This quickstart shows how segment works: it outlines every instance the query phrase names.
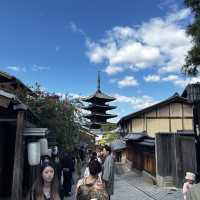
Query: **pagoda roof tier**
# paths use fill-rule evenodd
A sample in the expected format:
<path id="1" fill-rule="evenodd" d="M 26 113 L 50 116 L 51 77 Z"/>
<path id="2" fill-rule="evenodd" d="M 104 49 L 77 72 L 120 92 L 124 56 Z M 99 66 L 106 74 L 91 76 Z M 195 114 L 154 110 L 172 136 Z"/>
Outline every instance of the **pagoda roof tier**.
<path id="1" fill-rule="evenodd" d="M 100 129 L 101 127 L 101 123 L 91 123 L 90 125 L 90 129 Z"/>
<path id="2" fill-rule="evenodd" d="M 107 102 L 114 101 L 116 98 L 109 96 L 106 94 L 102 92 L 100 91 L 102 90 L 97 90 L 94 94 L 87 97 L 83 98 L 83 101 L 88 102 L 94 102 L 98 101 Z"/>
<path id="3" fill-rule="evenodd" d="M 100 118 L 106 118 L 107 119 L 117 117 L 117 115 L 109 114 L 103 114 L 97 113 L 94 113 L 90 114 L 84 116 L 89 119 Z"/>
<path id="4" fill-rule="evenodd" d="M 111 110 L 116 108 L 116 106 L 102 105 L 96 104 L 93 104 L 83 107 L 83 109 L 88 110 L 100 109 L 107 110 Z"/>

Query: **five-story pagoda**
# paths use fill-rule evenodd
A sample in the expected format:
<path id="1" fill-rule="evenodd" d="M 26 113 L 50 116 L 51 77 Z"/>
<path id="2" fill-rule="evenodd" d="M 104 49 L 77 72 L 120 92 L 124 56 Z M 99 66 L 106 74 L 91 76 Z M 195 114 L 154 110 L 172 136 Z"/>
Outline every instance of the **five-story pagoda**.
<path id="1" fill-rule="evenodd" d="M 100 90 L 100 73 L 98 73 L 97 87 L 97 91 L 92 95 L 83 99 L 84 102 L 91 103 L 87 106 L 83 107 L 83 109 L 90 111 L 91 111 L 91 113 L 84 116 L 91 121 L 90 129 L 99 129 L 101 126 L 101 124 L 106 124 L 108 119 L 116 117 L 118 115 L 108 114 L 105 112 L 116 108 L 116 106 L 111 106 L 107 103 L 115 100 L 115 98 L 107 95 Z"/>

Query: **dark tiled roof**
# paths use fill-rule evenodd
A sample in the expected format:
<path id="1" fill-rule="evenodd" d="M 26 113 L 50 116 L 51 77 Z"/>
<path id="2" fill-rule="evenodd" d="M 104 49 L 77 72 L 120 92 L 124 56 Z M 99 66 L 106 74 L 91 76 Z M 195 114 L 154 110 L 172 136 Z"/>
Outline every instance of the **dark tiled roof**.
<path id="1" fill-rule="evenodd" d="M 138 111 L 125 116 L 120 119 L 118 123 L 119 124 L 124 121 L 129 119 L 133 119 L 131 118 L 137 117 L 145 113 L 145 112 L 149 112 L 155 109 L 155 108 L 169 104 L 173 102 L 182 103 L 190 104 L 186 98 L 180 96 L 178 95 L 180 94 L 176 93 L 174 95 L 167 99 L 163 101 L 148 107 Z"/>
<path id="2" fill-rule="evenodd" d="M 91 114 L 85 115 L 85 117 L 90 119 L 96 117 L 110 118 L 113 118 L 117 116 L 117 115 L 110 114 L 106 114 L 94 113 L 96 114 L 93 113 Z"/>
<path id="3" fill-rule="evenodd" d="M 151 139 L 144 139 L 143 141 L 139 142 L 138 143 L 138 144 L 146 146 L 153 147 L 155 146 L 155 140 Z"/>
<path id="4" fill-rule="evenodd" d="M 97 90 L 94 94 L 89 96 L 82 99 L 83 101 L 90 102 L 95 99 L 99 99 L 105 101 L 111 101 L 115 100 L 115 98 L 107 95 L 107 94 L 104 93 L 99 90 Z"/>
<path id="5" fill-rule="evenodd" d="M 5 72 L 1 71 L 0 72 L 0 83 L 9 82 L 12 84 L 19 84 L 20 86 L 31 94 L 33 95 L 34 94 L 32 90 L 28 87 L 20 80 L 13 76 L 12 76 Z"/>
<path id="6" fill-rule="evenodd" d="M 90 110 L 92 110 L 94 108 L 98 108 L 107 110 L 111 110 L 116 108 L 116 106 L 110 106 L 105 104 L 105 105 L 92 104 L 84 107 L 83 108 L 83 109 Z"/>
<path id="7" fill-rule="evenodd" d="M 140 132 L 142 133 L 130 133 L 124 137 L 124 140 L 128 141 L 129 140 L 137 141 L 138 140 L 142 139 L 147 136 L 146 133 Z"/>
<path id="8" fill-rule="evenodd" d="M 111 144 L 111 147 L 113 151 L 121 150 L 126 148 L 126 144 L 123 140 L 119 139 L 114 140 Z"/>

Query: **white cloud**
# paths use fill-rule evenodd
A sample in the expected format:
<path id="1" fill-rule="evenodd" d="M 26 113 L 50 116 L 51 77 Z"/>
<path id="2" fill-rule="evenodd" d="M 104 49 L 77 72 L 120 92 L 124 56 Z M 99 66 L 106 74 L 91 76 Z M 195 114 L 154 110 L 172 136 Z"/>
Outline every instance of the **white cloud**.
<path id="1" fill-rule="evenodd" d="M 70 93 L 67 95 L 73 98 L 81 98 L 83 97 L 79 94 L 74 93 Z"/>
<path id="2" fill-rule="evenodd" d="M 147 82 L 156 82 L 160 81 L 160 76 L 158 75 L 148 75 L 144 77 L 144 80 Z"/>
<path id="3" fill-rule="evenodd" d="M 133 86 L 137 86 L 138 84 L 137 80 L 132 76 L 126 76 L 125 78 L 119 81 L 118 80 L 118 85 L 120 88 L 125 87 Z"/>
<path id="4" fill-rule="evenodd" d="M 188 84 L 193 83 L 200 82 L 200 76 L 198 77 L 194 77 L 190 78 L 188 77 L 182 76 L 175 74 L 170 74 L 166 76 L 160 77 L 162 76 L 156 75 L 151 75 L 151 74 L 144 77 L 144 80 L 147 82 L 170 82 L 176 86 L 178 86 L 182 88 L 183 88 Z"/>
<path id="5" fill-rule="evenodd" d="M 185 28 L 181 23 L 185 21 L 190 17 L 190 9 L 183 9 L 178 11 L 176 10 L 165 17 L 161 18 L 153 18 L 136 27 L 126 26 L 118 26 L 114 27 L 110 30 L 106 31 L 106 36 L 98 41 L 87 40 L 87 49 L 88 47 L 87 55 L 91 62 L 98 64 L 99 63 L 105 63 L 109 66 L 104 70 L 111 74 L 115 74 L 127 69 L 140 70 L 147 68 L 154 67 L 158 73 L 164 73 L 179 72 L 182 65 L 183 65 L 185 56 L 192 45 L 191 38 L 186 35 Z"/>
<path id="6" fill-rule="evenodd" d="M 153 64 L 151 63 L 156 63 L 160 58 L 160 53 L 158 48 L 142 45 L 141 43 L 135 42 L 130 43 L 126 44 L 116 52 L 115 56 L 111 57 L 110 59 L 110 63 L 113 64 L 123 64 L 132 65 L 136 67 L 137 68 L 143 68 L 150 67 L 149 65 Z"/>
<path id="7" fill-rule="evenodd" d="M 17 72 L 21 72 L 19 71 L 25 72 L 26 70 L 26 68 L 25 67 L 17 66 L 8 66 L 7 69 Z"/>
<path id="8" fill-rule="evenodd" d="M 189 84 L 191 80 L 189 78 L 181 77 L 177 75 L 173 74 L 169 75 L 167 77 L 163 77 L 162 80 L 163 81 L 171 82 L 175 85 L 183 88 L 188 84 Z"/>
<path id="9" fill-rule="evenodd" d="M 105 70 L 105 72 L 109 75 L 113 75 L 117 73 L 122 72 L 124 71 L 123 67 L 115 66 L 107 66 Z"/>
<path id="10" fill-rule="evenodd" d="M 33 71 L 39 71 L 50 70 L 50 67 L 46 66 L 41 66 L 34 64 L 32 68 Z"/>
<path id="11" fill-rule="evenodd" d="M 174 13 L 168 16 L 167 19 L 169 22 L 174 22 L 182 20 L 189 17 L 191 13 L 191 12 L 189 8 L 184 8 L 186 9 L 183 9 L 176 13 Z"/>
<path id="12" fill-rule="evenodd" d="M 134 110 L 139 110 L 147 107 L 156 103 L 158 102 L 156 101 L 152 98 L 152 97 L 144 95 L 144 96 L 139 97 L 131 96 L 132 97 L 128 96 L 125 96 L 117 94 L 115 94 L 116 102 L 122 103 L 126 103 L 130 105 L 133 109 Z"/>

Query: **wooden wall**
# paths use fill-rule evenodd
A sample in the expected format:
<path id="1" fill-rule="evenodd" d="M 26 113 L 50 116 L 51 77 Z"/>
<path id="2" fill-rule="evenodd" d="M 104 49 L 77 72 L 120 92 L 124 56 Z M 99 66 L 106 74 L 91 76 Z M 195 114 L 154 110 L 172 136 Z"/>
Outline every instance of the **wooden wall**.
<path id="1" fill-rule="evenodd" d="M 195 140 L 193 136 L 189 136 L 174 134 L 170 134 L 160 133 L 156 135 L 156 156 L 157 176 L 158 184 L 161 186 L 167 186 L 164 184 L 169 184 L 169 180 L 171 180 L 171 184 L 172 184 L 178 187 L 182 187 L 184 181 L 185 173 L 188 171 L 196 173 L 196 165 L 197 167 L 196 159 L 195 144 Z"/>
<path id="2" fill-rule="evenodd" d="M 175 132 L 178 130 L 193 130 L 193 118 L 192 105 L 180 103 L 172 103 L 167 105 L 159 107 L 149 112 L 144 113 L 139 116 L 133 118 L 128 120 L 122 124 L 122 127 L 127 129 L 128 133 L 135 132 L 141 132 L 145 131 L 147 132 L 149 136 L 154 137 L 157 132 Z"/>
<path id="3" fill-rule="evenodd" d="M 146 147 L 130 141 L 131 142 L 127 142 L 128 151 L 127 154 L 127 158 L 130 163 L 131 161 L 131 167 L 138 170 L 143 171 L 143 170 L 148 172 L 154 176 L 156 175 L 156 165 L 154 148 L 150 147 Z"/>

